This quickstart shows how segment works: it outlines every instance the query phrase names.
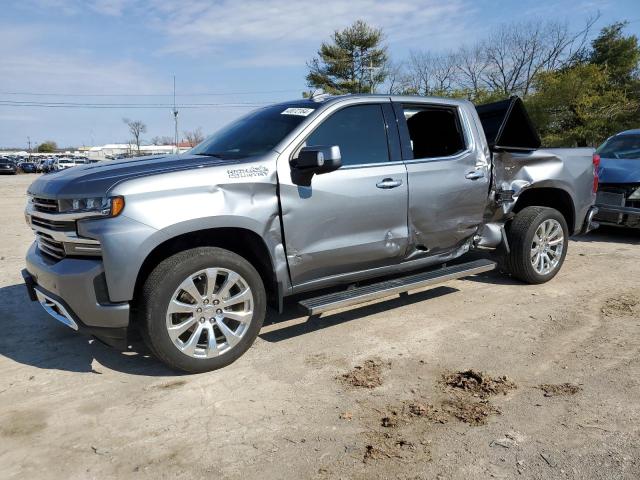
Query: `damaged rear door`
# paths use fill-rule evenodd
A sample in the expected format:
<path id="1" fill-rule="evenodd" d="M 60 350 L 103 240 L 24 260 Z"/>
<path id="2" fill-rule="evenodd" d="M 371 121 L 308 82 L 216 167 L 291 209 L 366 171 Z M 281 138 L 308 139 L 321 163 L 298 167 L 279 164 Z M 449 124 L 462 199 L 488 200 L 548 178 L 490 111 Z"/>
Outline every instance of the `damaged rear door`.
<path id="1" fill-rule="evenodd" d="M 333 280 L 341 275 L 393 265 L 401 261 L 407 249 L 407 213 L 408 191 L 407 172 L 401 158 L 398 136 L 390 101 L 369 102 L 352 102 L 344 107 L 339 104 L 326 113 L 311 132 L 297 145 L 292 158 L 296 158 L 296 152 L 304 146 L 340 146 L 342 160 L 342 167 L 330 173 L 314 175 L 309 186 L 299 185 L 292 180 L 289 159 L 281 157 L 278 164 L 281 207 L 287 258 L 293 287 L 324 279 Z"/>
<path id="2" fill-rule="evenodd" d="M 393 103 L 399 123 L 402 148 L 408 172 L 409 184 L 409 226 L 411 250 L 407 259 L 444 253 L 455 249 L 472 237 L 482 223 L 489 193 L 490 177 L 490 165 L 478 141 L 474 140 L 474 132 L 460 107 L 446 103 Z"/>

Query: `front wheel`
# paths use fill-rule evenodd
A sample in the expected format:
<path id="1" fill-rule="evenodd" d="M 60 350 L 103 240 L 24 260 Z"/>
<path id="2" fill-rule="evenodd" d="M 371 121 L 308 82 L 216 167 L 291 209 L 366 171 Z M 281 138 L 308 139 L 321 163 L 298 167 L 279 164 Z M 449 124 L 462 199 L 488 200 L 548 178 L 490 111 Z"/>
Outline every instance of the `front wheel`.
<path id="1" fill-rule="evenodd" d="M 246 259 L 230 251 L 212 247 L 200 247 L 178 253 L 164 260 L 152 272 L 144 284 L 142 301 L 143 311 L 142 334 L 150 349 L 159 359 L 172 368 L 193 373 L 209 371 L 224 367 L 237 359 L 252 345 L 263 323 L 266 312 L 266 294 L 260 275 Z"/>
<path id="2" fill-rule="evenodd" d="M 508 228 L 508 238 L 511 250 L 506 259 L 506 267 L 512 276 L 527 283 L 534 284 L 544 283 L 552 279 L 559 271 L 564 261 L 567 252 L 569 235 L 566 220 L 560 212 L 552 208 L 532 206 L 524 208 L 515 216 Z"/>

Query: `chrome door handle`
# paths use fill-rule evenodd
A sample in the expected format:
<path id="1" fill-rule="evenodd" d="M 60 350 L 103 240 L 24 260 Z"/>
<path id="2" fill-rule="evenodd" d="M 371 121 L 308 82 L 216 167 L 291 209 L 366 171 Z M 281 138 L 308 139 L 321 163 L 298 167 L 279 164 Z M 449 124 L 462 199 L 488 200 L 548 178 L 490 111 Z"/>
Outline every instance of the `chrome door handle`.
<path id="1" fill-rule="evenodd" d="M 376 187 L 382 189 L 389 189 L 398 187 L 402 185 L 402 180 L 397 180 L 390 178 L 386 178 L 377 183 L 376 182 Z"/>
<path id="2" fill-rule="evenodd" d="M 466 179 L 475 180 L 482 178 L 484 178 L 485 174 L 483 170 L 473 170 L 475 171 L 468 172 L 465 176 Z"/>

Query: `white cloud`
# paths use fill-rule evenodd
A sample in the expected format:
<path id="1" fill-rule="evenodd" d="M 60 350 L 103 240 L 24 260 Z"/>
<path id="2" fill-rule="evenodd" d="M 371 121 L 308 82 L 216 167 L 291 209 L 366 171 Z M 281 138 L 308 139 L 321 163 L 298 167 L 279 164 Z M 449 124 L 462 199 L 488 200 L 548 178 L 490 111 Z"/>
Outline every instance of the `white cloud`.
<path id="1" fill-rule="evenodd" d="M 166 55 L 180 54 L 195 57 L 205 54 L 210 58 L 221 60 L 228 66 L 255 67 L 301 65 L 314 53 L 321 41 L 326 40 L 334 30 L 346 27 L 357 19 L 362 19 L 375 26 L 383 28 L 392 47 L 441 49 L 453 47 L 468 38 L 469 26 L 477 8 L 472 0 L 398 0 L 393 2 L 382 0 L 301 0 L 294 2 L 284 0 L 155 0 L 25 0 L 40 7 L 60 10 L 72 15 L 86 12 L 111 16 L 126 16 L 142 29 L 151 28 L 163 43 L 156 50 L 155 54 Z M 233 47 L 233 55 L 226 55 Z"/>
<path id="2" fill-rule="evenodd" d="M 150 14 L 153 20 L 152 25 L 165 33 L 168 41 L 164 51 L 195 55 L 205 52 L 219 52 L 229 45 L 245 45 L 250 53 L 244 58 L 237 58 L 234 64 L 259 66 L 299 64 L 307 59 L 310 47 L 314 49 L 336 29 L 346 27 L 355 20 L 360 18 L 373 25 L 383 28 L 389 40 L 395 44 L 408 45 L 420 39 L 431 38 L 432 44 L 428 47 L 443 48 L 452 47 L 454 42 L 464 38 L 465 27 L 474 10 L 466 0 L 453 0 L 446 2 L 431 0 L 386 2 L 375 0 L 326 0 L 322 3 L 308 1 L 270 0 L 222 1 L 215 4 L 198 0 L 186 0 L 182 2 L 169 2 L 162 0 L 154 0 L 151 4 Z M 413 48 L 426 47 L 421 44 L 414 44 Z"/>

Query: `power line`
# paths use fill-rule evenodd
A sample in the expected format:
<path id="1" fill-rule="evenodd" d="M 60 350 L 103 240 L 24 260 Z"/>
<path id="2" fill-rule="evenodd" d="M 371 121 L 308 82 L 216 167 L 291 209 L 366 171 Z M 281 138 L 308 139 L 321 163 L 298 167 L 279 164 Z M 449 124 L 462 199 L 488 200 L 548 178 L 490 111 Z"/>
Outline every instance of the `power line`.
<path id="1" fill-rule="evenodd" d="M 132 103 L 89 103 L 67 102 L 50 102 L 28 101 L 22 101 L 0 100 L 0 106 L 15 107 L 65 108 L 110 109 L 134 108 L 137 109 L 173 109 L 174 105 L 169 103 L 165 104 L 141 103 L 136 104 Z M 267 105 L 269 103 L 204 103 L 176 104 L 175 107 L 187 109 L 202 108 L 255 108 Z"/>
<path id="2" fill-rule="evenodd" d="M 173 97 L 173 93 L 163 94 L 147 94 L 143 93 L 139 94 L 123 93 L 119 94 L 113 93 L 66 93 L 52 92 L 48 93 L 44 92 L 19 92 L 12 91 L 8 92 L 0 92 L 0 95 L 25 96 L 33 96 L 86 97 L 164 97 L 169 98 Z M 285 90 L 251 91 L 223 92 L 210 92 L 196 93 L 176 94 L 176 97 L 189 97 L 212 96 L 239 95 L 265 94 L 282 93 L 299 92 L 299 89 L 283 89 Z"/>

